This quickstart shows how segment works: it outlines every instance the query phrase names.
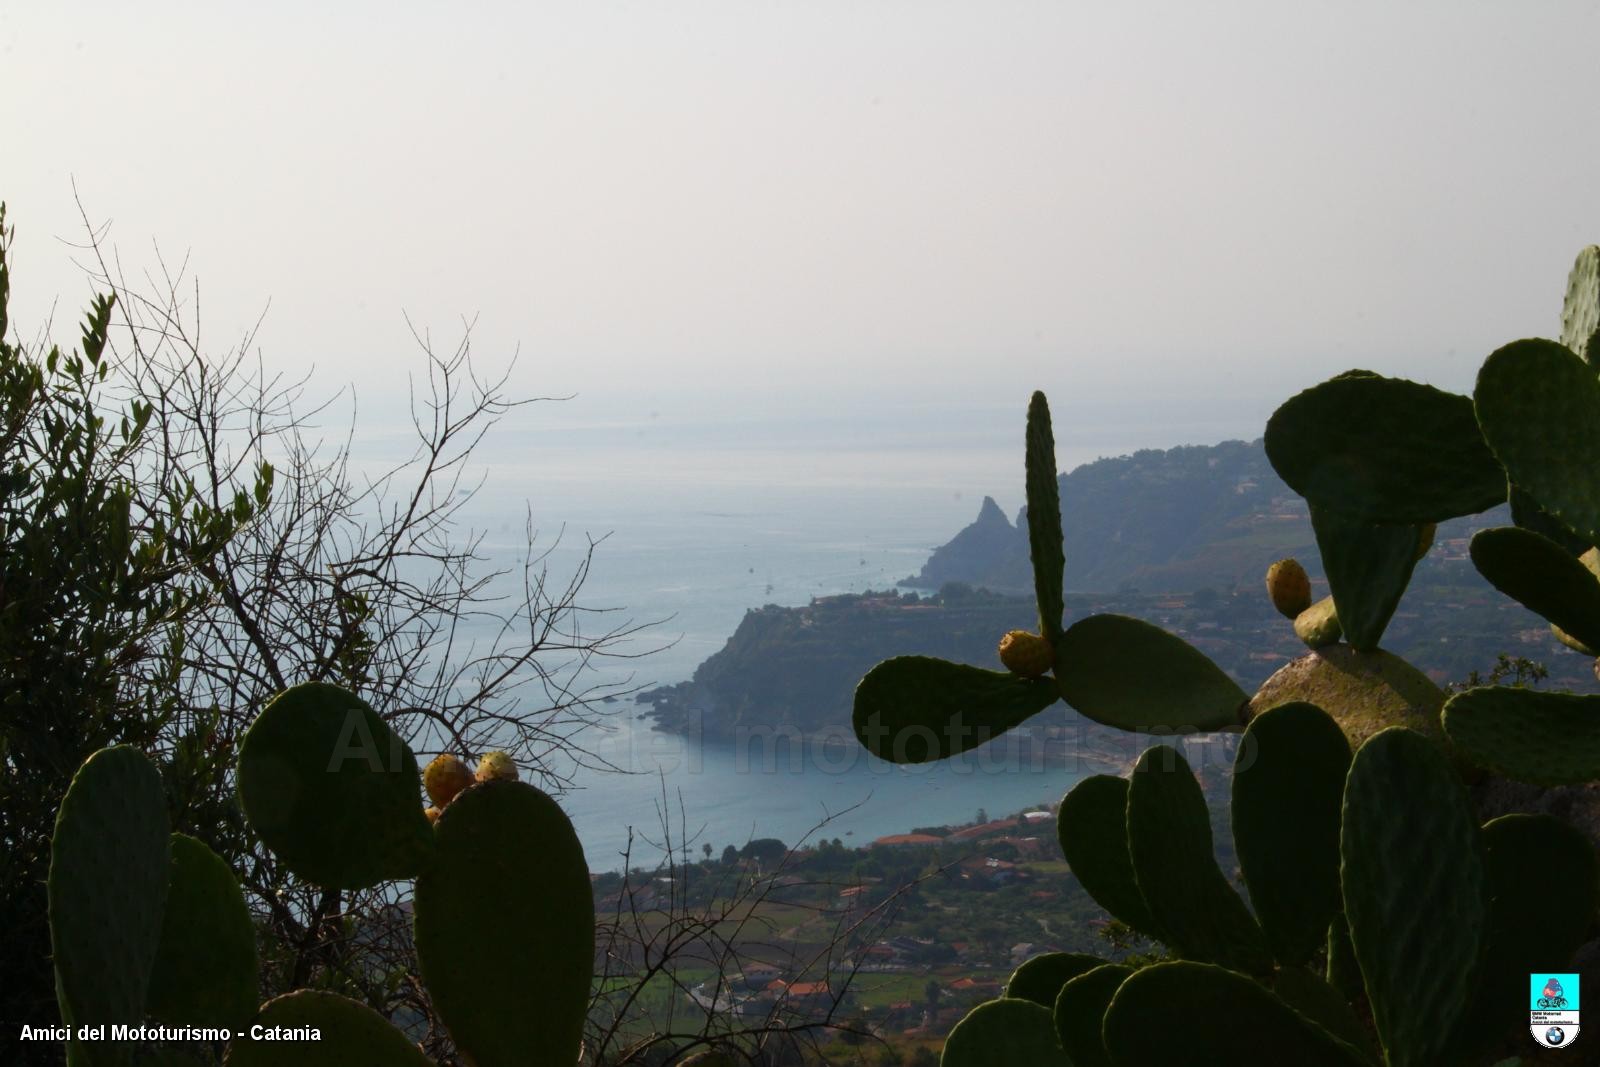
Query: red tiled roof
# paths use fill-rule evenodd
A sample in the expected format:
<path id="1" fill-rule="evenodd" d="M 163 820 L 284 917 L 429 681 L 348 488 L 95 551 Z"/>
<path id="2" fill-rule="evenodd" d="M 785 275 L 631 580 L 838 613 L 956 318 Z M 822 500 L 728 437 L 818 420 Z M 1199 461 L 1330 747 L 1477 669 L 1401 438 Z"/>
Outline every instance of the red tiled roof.
<path id="1" fill-rule="evenodd" d="M 1016 819 L 1006 819 L 966 828 L 952 832 L 949 836 L 953 840 L 964 840 L 1016 827 L 1017 823 Z"/>
<path id="2" fill-rule="evenodd" d="M 883 837 L 873 841 L 871 846 L 918 845 L 935 845 L 943 843 L 943 839 L 933 835 L 921 834 L 903 834 Z"/>

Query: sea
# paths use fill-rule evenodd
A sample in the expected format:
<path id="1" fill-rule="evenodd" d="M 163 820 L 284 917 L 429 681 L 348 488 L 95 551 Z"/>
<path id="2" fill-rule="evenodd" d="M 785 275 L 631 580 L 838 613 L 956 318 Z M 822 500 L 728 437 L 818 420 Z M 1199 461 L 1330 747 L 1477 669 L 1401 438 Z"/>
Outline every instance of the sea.
<path id="1" fill-rule="evenodd" d="M 514 593 L 531 539 L 552 581 L 567 581 L 594 547 L 576 601 L 587 610 L 576 618 L 588 634 L 643 626 L 578 672 L 576 685 L 624 694 L 688 679 L 700 663 L 724 646 L 748 610 L 768 604 L 803 606 L 814 597 L 885 589 L 918 572 L 932 551 L 974 519 L 986 494 L 1013 517 L 1023 502 L 1023 426 L 1026 397 L 1008 405 L 963 399 L 860 398 L 829 403 L 714 403 L 703 399 L 633 393 L 544 401 L 511 411 L 476 445 L 452 491 L 458 536 L 480 535 L 481 571 L 507 570 L 497 589 Z M 580 835 L 592 871 L 655 866 L 670 854 L 694 858 L 757 838 L 778 838 L 791 847 L 834 837 L 854 846 L 919 827 L 963 823 L 1053 804 L 1085 772 L 981 755 L 915 767 L 891 766 L 850 745 L 758 751 L 657 731 L 631 695 L 592 706 L 595 723 L 572 738 L 588 754 L 578 761 L 552 752 L 548 779 Z M 1249 425 L 1168 423 L 1139 441 L 1112 412 L 1057 429 L 1057 463 L 1063 471 L 1102 456 L 1253 434 Z M 407 456 L 416 438 L 410 427 L 394 422 L 356 435 L 357 464 L 373 470 Z M 493 628 L 485 621 L 466 637 L 488 641 Z"/>

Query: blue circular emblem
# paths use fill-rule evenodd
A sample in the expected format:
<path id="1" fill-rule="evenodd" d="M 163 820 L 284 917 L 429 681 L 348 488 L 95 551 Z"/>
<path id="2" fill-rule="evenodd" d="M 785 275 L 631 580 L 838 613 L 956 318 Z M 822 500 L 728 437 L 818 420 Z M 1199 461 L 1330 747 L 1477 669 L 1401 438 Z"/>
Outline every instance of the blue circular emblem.
<path id="1" fill-rule="evenodd" d="M 1556 1046 L 1563 1044 L 1566 1036 L 1563 1028 L 1556 1026 L 1551 1026 L 1546 1030 L 1545 1038 L 1549 1045 Z"/>

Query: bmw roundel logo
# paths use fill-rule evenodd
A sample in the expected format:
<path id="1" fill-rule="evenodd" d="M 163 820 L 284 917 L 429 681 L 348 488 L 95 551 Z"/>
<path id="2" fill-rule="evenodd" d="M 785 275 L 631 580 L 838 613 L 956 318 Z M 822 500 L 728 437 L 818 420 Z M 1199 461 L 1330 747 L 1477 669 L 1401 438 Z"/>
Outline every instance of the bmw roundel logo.
<path id="1" fill-rule="evenodd" d="M 1566 1035 L 1564 1029 L 1559 1026 L 1550 1026 L 1545 1033 L 1546 1040 L 1550 1046 L 1558 1046 L 1564 1043 Z"/>

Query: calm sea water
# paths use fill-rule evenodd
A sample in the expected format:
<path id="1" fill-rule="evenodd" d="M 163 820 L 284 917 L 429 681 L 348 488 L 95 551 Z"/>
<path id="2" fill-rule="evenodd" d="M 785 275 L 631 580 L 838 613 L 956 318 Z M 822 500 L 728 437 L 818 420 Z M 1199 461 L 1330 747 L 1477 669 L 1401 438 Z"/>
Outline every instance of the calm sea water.
<path id="1" fill-rule="evenodd" d="M 778 405 L 762 411 L 674 413 L 641 405 L 630 411 L 567 400 L 498 427 L 480 448 L 466 484 L 485 483 L 462 502 L 460 521 L 486 534 L 482 547 L 494 566 L 516 567 L 529 515 L 544 547 L 562 539 L 549 558 L 552 575 L 566 575 L 590 539 L 602 537 L 579 601 L 608 611 L 584 624 L 606 630 L 630 620 L 657 624 L 618 650 L 643 657 L 595 661 L 590 680 L 643 687 L 686 680 L 700 662 L 723 646 L 748 609 L 766 604 L 803 605 L 813 596 L 886 588 L 919 570 L 931 551 L 976 517 L 983 495 L 993 495 L 1009 515 L 1022 504 L 1021 411 L 957 405 L 799 416 Z M 980 808 L 995 816 L 1057 800 L 1078 775 L 987 754 L 923 767 L 895 767 L 870 758 L 856 746 L 753 754 L 656 731 L 629 699 L 601 706 L 605 722 L 582 737 L 584 745 L 620 772 L 570 768 L 573 786 L 560 800 L 575 822 L 594 870 L 616 869 L 632 841 L 633 863 L 655 863 L 666 838 L 694 852 L 769 836 L 794 845 L 809 833 L 858 843 L 921 826 L 970 821 Z M 1060 467 L 1153 444 L 1058 433 Z M 365 435 L 361 445 L 369 458 L 402 454 L 404 432 Z M 1217 428 L 1196 427 L 1193 440 L 1221 439 Z"/>

